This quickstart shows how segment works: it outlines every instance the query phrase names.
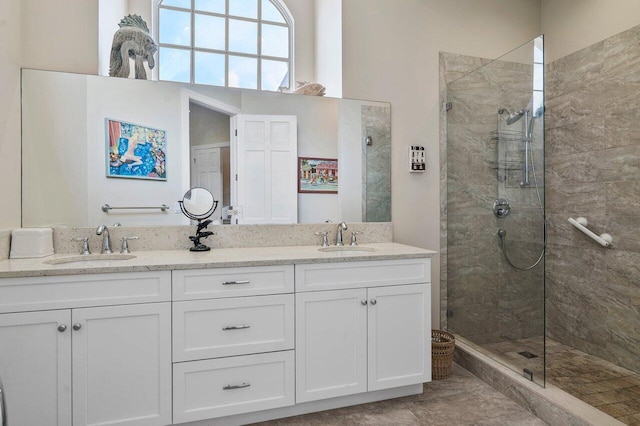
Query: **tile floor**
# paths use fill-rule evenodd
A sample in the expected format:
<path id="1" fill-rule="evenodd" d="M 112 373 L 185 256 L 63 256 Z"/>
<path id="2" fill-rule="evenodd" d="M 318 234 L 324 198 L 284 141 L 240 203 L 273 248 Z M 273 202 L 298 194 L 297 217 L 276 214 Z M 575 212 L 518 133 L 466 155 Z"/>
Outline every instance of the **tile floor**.
<path id="1" fill-rule="evenodd" d="M 494 389 L 466 370 L 454 364 L 453 374 L 450 378 L 433 382 L 425 385 L 423 394 L 390 400 L 293 417 L 261 423 L 260 426 L 345 426 L 349 425 L 390 426 L 429 425 L 446 426 L 461 425 L 502 426 L 506 425 L 523 426 L 543 426 L 545 423 L 505 396 Z"/>
<path id="2" fill-rule="evenodd" d="M 629 425 L 640 426 L 640 374 L 587 354 L 547 338 L 546 346 L 547 360 L 547 380 L 554 385 L 608 414 Z M 534 372 L 534 376 L 541 375 L 544 368 L 543 357 L 527 359 L 517 353 L 523 351 L 539 351 L 542 346 L 542 338 L 534 338 L 508 342 L 481 345 L 486 349 L 498 354 L 503 362 L 511 365 L 519 370 L 526 368 Z"/>

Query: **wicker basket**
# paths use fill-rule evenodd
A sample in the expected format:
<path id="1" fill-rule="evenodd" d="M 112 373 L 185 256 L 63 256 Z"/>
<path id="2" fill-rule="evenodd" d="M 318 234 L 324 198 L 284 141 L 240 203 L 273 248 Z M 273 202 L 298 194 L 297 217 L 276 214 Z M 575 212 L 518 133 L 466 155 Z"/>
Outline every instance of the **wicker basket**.
<path id="1" fill-rule="evenodd" d="M 438 380 L 445 379 L 449 377 L 451 373 L 455 347 L 455 339 L 453 335 L 447 332 L 440 330 L 432 330 L 431 340 L 432 346 L 432 380 Z"/>

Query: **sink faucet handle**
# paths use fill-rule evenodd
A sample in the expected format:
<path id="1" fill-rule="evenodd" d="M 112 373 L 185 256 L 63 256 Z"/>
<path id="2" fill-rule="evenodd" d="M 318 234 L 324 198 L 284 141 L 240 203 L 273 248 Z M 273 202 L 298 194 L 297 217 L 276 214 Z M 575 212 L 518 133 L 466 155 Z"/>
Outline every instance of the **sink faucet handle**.
<path id="1" fill-rule="evenodd" d="M 130 252 L 128 245 L 128 241 L 133 240 L 137 240 L 140 238 L 137 236 L 124 236 L 122 239 L 122 247 L 120 253 L 125 254 L 131 253 Z"/>
<path id="2" fill-rule="evenodd" d="M 90 255 L 91 253 L 89 248 L 88 237 L 76 237 L 71 239 L 74 241 L 79 241 L 83 242 L 83 244 L 80 253 L 82 255 Z"/>
<path id="3" fill-rule="evenodd" d="M 350 245 L 353 246 L 358 246 L 357 237 L 357 235 L 360 235 L 364 233 L 363 231 L 353 231 Z"/>
<path id="4" fill-rule="evenodd" d="M 329 246 L 328 239 L 328 232 L 324 232 L 324 231 L 322 232 L 315 232 L 315 236 L 316 235 L 322 236 L 322 247 L 327 247 Z"/>

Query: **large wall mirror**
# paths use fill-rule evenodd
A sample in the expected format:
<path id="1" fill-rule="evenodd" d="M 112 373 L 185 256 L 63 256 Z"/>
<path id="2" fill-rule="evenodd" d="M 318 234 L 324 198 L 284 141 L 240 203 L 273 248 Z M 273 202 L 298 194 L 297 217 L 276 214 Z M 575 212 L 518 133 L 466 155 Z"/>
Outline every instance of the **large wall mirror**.
<path id="1" fill-rule="evenodd" d="M 23 177 L 22 226 L 93 226 L 118 222 L 126 226 L 187 224 L 176 203 L 190 187 L 202 186 L 210 189 L 221 205 L 219 223 L 314 223 L 328 221 L 391 221 L 391 199 L 390 173 L 391 127 L 390 103 L 308 96 L 167 82 L 149 81 L 35 70 L 22 70 Z M 132 168 L 142 165 L 144 155 L 133 145 L 131 134 L 116 159 L 108 141 L 119 138 L 110 126 L 113 122 L 138 129 L 141 133 L 135 144 L 147 150 L 147 157 L 162 161 L 163 177 L 152 171 L 142 177 L 108 177 L 110 162 Z M 299 192 L 299 174 L 308 184 L 315 177 L 315 183 L 332 181 L 333 189 L 326 191 Z M 145 131 L 166 137 L 163 154 L 151 157 L 148 152 L 155 150 L 154 135 L 145 140 Z M 272 209 L 263 217 L 247 215 L 255 207 Z M 337 170 L 325 169 L 318 162 L 337 159 Z M 287 216 L 277 211 L 285 205 L 293 206 L 294 214 Z M 115 209 L 119 207 L 152 207 L 157 209 Z M 290 148 L 282 149 L 273 141 L 283 144 L 285 139 Z M 244 193 L 237 185 L 244 178 Z M 268 139 L 272 146 L 259 145 Z M 105 204 L 115 208 L 104 211 Z"/>

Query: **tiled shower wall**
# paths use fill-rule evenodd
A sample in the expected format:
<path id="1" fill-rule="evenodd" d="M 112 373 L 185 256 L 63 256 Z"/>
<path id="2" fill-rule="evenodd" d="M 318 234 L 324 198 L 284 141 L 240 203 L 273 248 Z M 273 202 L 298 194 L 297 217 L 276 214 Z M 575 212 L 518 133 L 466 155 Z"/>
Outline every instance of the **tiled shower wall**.
<path id="1" fill-rule="evenodd" d="M 363 208 L 362 216 L 364 222 L 391 222 L 391 164 L 389 160 L 391 153 L 391 111 L 390 107 L 363 105 L 361 109 L 362 137 L 363 142 L 366 137 L 371 137 L 373 143 L 362 150 L 363 177 L 363 200 L 362 204 Z"/>
<path id="2" fill-rule="evenodd" d="M 546 275 L 547 283 L 547 334 L 553 339 L 633 370 L 640 370 L 640 25 L 554 62 L 547 67 L 546 92 L 546 163 L 548 242 Z M 592 230 L 598 234 L 606 232 L 614 237 L 612 248 L 603 248 L 571 226 L 566 219 L 579 216 L 586 217 Z"/>
<path id="3" fill-rule="evenodd" d="M 447 138 L 441 142 L 443 177 L 442 199 L 443 233 L 443 241 L 441 294 L 446 294 L 442 323 L 451 331 L 480 344 L 543 335 L 543 299 L 542 264 L 527 272 L 516 271 L 506 264 L 501 253 L 497 232 L 499 228 L 507 229 L 509 255 L 518 266 L 530 266 L 542 250 L 542 216 L 534 186 L 522 188 L 514 179 L 505 179 L 504 164 L 499 162 L 499 151 L 522 152 L 522 141 L 500 142 L 496 136 L 498 125 L 498 108 L 504 107 L 513 112 L 527 107 L 532 95 L 532 66 L 509 60 L 493 62 L 470 74 L 466 73 L 488 62 L 482 59 L 444 53 L 440 55 L 441 69 L 441 82 L 447 89 L 442 99 L 452 103 L 452 110 L 442 113 L 446 127 L 442 129 Z M 507 219 L 497 219 L 492 212 L 492 204 L 498 198 L 507 198 L 512 202 L 513 212 Z M 535 147 L 538 171 L 542 171 L 542 127 L 538 126 Z M 519 173 L 521 162 L 510 174 Z M 521 128 L 522 120 L 512 128 Z M 542 175 L 537 178 L 542 186 Z"/>

